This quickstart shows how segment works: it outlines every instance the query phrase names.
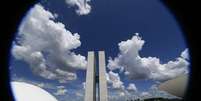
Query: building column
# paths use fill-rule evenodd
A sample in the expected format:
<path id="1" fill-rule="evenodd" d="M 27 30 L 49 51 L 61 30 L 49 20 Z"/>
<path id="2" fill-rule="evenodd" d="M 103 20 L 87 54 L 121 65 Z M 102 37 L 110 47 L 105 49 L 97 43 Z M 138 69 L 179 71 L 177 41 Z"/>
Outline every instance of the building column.
<path id="1" fill-rule="evenodd" d="M 95 55 L 93 51 L 89 51 L 91 52 L 88 52 L 88 57 L 86 58 L 88 58 L 87 62 L 88 60 L 87 65 L 87 69 L 86 80 L 85 95 L 85 101 L 96 101 L 96 85 L 95 78 L 96 74 L 95 76 L 96 71 L 95 62 Z"/>
<path id="2" fill-rule="evenodd" d="M 100 51 L 98 52 L 99 60 L 99 99 L 100 97 L 99 101 L 108 101 L 108 92 L 107 87 L 106 72 L 105 57 L 105 52 L 104 51 Z"/>

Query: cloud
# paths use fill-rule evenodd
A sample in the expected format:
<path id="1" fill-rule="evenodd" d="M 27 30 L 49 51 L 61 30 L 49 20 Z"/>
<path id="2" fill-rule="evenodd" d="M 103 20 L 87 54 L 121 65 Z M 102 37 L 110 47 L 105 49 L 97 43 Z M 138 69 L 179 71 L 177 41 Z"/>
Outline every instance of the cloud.
<path id="1" fill-rule="evenodd" d="M 47 79 L 51 79 L 58 80 L 63 83 L 64 83 L 68 80 L 72 80 L 76 79 L 75 69 L 86 69 L 86 63 L 87 65 L 86 57 L 83 56 L 79 54 L 72 52 L 72 50 L 77 48 L 81 45 L 79 33 L 72 33 L 68 30 L 66 29 L 64 24 L 60 22 L 55 22 L 54 20 L 56 17 L 51 12 L 46 10 L 39 4 L 36 4 L 31 10 L 23 21 L 19 28 L 18 34 L 15 43 L 13 44 L 12 53 L 14 57 L 18 60 L 20 60 L 24 61 L 29 64 L 32 70 L 35 74 Z"/>
<path id="2" fill-rule="evenodd" d="M 137 92 L 137 89 L 134 83 L 130 83 L 127 88 L 128 91 L 132 91 Z"/>
<path id="3" fill-rule="evenodd" d="M 144 99 L 151 98 L 151 94 L 148 92 L 142 92 L 141 94 L 141 98 Z"/>
<path id="4" fill-rule="evenodd" d="M 66 90 L 64 86 L 57 86 L 57 91 L 53 94 L 57 96 L 65 95 L 67 92 L 67 88 Z"/>
<path id="5" fill-rule="evenodd" d="M 126 98 L 127 96 L 125 92 L 121 91 L 115 91 L 111 92 L 111 90 L 108 94 L 108 97 L 109 101 L 123 101 L 128 100 Z"/>
<path id="6" fill-rule="evenodd" d="M 77 7 L 76 12 L 77 14 L 81 15 L 85 15 L 89 14 L 91 10 L 91 5 L 90 7 L 89 2 L 91 2 L 91 0 L 65 0 L 66 3 L 70 6 L 76 6 Z"/>
<path id="7" fill-rule="evenodd" d="M 109 71 L 109 73 L 107 75 L 107 80 L 109 84 L 112 84 L 112 88 L 115 89 L 119 89 L 123 90 L 125 88 L 123 83 L 120 79 L 120 77 L 118 73 L 115 73 L 111 71 Z"/>
<path id="8" fill-rule="evenodd" d="M 112 71 L 109 71 L 106 75 L 108 83 L 108 88 L 109 90 L 108 97 L 110 101 L 119 101 L 128 100 L 129 98 L 132 99 L 137 99 L 138 97 L 138 93 L 139 93 L 137 89 L 137 88 L 134 83 L 130 83 L 127 87 L 125 87 L 124 82 L 121 81 L 119 74 Z"/>
<path id="9" fill-rule="evenodd" d="M 66 83 L 66 81 L 71 80 L 75 80 L 77 77 L 78 76 L 74 73 L 69 72 L 61 70 L 62 69 L 57 69 L 55 70 L 57 74 L 57 79 L 58 79 L 60 83 Z"/>
<path id="10" fill-rule="evenodd" d="M 139 99 L 139 95 L 137 94 L 140 92 L 131 90 L 123 89 L 121 90 L 109 90 L 108 97 L 109 100 L 112 101 L 125 101 L 129 99 Z"/>
<path id="11" fill-rule="evenodd" d="M 177 97 L 172 95 L 167 93 L 167 92 L 162 91 L 158 89 L 158 85 L 154 84 L 147 89 L 148 90 L 142 91 L 143 92 L 137 90 L 137 88 L 134 83 L 130 83 L 127 88 L 128 89 L 120 90 L 109 90 L 110 92 L 108 93 L 108 97 L 110 101 L 117 101 L 132 100 L 130 99 L 135 100 L 139 99 L 143 100 L 141 99 L 154 98 L 170 98 L 168 99 L 175 98 L 179 98 Z M 129 89 L 136 89 L 136 91 L 132 91 Z"/>
<path id="12" fill-rule="evenodd" d="M 188 49 L 186 49 L 181 53 L 181 57 L 185 59 L 189 60 L 189 53 Z"/>
<path id="13" fill-rule="evenodd" d="M 83 82 L 82 84 L 82 88 L 85 89 L 86 87 L 86 82 Z"/>
<path id="14" fill-rule="evenodd" d="M 110 89 L 110 91 L 114 93 L 114 91 L 117 95 L 115 96 L 129 96 L 133 94 L 138 92 L 137 88 L 134 83 L 130 83 L 126 88 L 123 81 L 121 81 L 119 74 L 112 71 L 109 71 L 106 75 L 107 80 L 108 84 L 108 89 Z"/>
<path id="15" fill-rule="evenodd" d="M 188 69 L 189 63 L 184 56 L 187 52 L 184 51 L 182 55 L 174 60 L 175 61 L 170 61 L 164 64 L 161 64 L 160 59 L 156 57 L 141 57 L 139 54 L 139 53 L 143 46 L 145 42 L 144 39 L 143 41 L 137 32 L 132 38 L 125 41 L 122 41 L 118 44 L 120 52 L 119 52 L 118 56 L 117 56 L 112 59 L 111 57 L 109 58 L 107 67 L 111 70 L 119 69 L 124 68 L 125 72 L 124 74 L 128 76 L 131 79 L 148 79 L 157 80 L 161 81 L 171 79 L 182 74 L 184 74 L 188 72 Z"/>
<path id="16" fill-rule="evenodd" d="M 84 97 L 84 94 L 80 92 L 76 92 L 75 95 L 79 97 Z"/>
<path id="17" fill-rule="evenodd" d="M 59 101 L 83 101 L 84 99 L 85 91 L 84 93 L 85 90 L 77 88 L 72 88 L 74 89 L 67 89 L 67 90 L 66 94 L 62 95 L 60 95 L 56 96 Z"/>

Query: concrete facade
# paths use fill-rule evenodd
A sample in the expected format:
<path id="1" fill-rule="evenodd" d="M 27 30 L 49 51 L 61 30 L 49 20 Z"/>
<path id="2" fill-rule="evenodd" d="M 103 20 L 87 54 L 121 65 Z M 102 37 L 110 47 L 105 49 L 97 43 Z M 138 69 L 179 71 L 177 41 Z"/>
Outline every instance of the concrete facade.
<path id="1" fill-rule="evenodd" d="M 91 52 L 88 52 L 88 57 L 86 58 L 88 58 L 87 62 L 88 60 L 87 67 L 86 81 L 85 94 L 85 101 L 96 101 L 96 88 L 95 75 L 96 71 L 95 64 L 95 55 L 93 51 L 89 51 Z"/>
<path id="2" fill-rule="evenodd" d="M 99 60 L 99 99 L 100 97 L 99 101 L 108 101 L 108 92 L 107 87 L 106 72 L 105 57 L 105 52 L 104 51 L 100 51 L 98 52 Z"/>
<path id="3" fill-rule="evenodd" d="M 96 101 L 96 94 L 97 92 L 98 97 L 97 98 L 98 101 L 108 101 L 108 93 L 107 86 L 106 73 L 105 56 L 105 52 L 103 51 L 99 51 L 98 54 L 99 65 L 98 63 L 99 69 L 97 77 L 96 74 L 96 70 L 95 55 L 93 51 L 89 51 L 91 52 L 88 52 L 88 57 L 87 70 L 86 79 L 85 96 L 85 101 Z M 97 85 L 98 91 L 96 92 L 96 83 L 99 85 Z"/>

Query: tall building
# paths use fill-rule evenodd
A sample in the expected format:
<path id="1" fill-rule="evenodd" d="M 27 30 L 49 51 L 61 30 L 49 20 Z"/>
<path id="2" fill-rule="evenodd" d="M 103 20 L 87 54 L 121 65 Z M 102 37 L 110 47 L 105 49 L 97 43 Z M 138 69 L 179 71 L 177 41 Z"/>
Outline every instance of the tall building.
<path id="1" fill-rule="evenodd" d="M 107 86 L 106 73 L 105 56 L 105 52 L 103 51 L 99 51 L 98 54 L 98 62 L 99 60 L 98 67 L 99 71 L 97 72 L 96 71 L 96 66 L 97 66 L 95 61 L 96 61 L 95 53 L 93 51 L 89 51 L 91 52 L 88 52 L 88 57 L 86 58 L 88 58 L 86 79 L 85 97 L 85 101 L 96 101 L 96 92 L 98 95 L 98 100 L 101 101 L 108 101 L 108 93 Z M 98 86 L 98 91 L 96 91 L 96 83 L 98 85 L 97 88 Z M 98 76 L 95 75 L 97 75 L 96 73 L 98 73 Z"/>

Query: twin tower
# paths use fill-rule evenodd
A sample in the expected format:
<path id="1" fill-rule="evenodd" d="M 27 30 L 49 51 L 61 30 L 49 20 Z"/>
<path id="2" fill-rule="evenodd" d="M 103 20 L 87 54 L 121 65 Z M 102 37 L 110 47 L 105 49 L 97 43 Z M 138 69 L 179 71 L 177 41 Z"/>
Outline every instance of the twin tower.
<path id="1" fill-rule="evenodd" d="M 95 53 L 93 51 L 89 51 L 91 52 L 88 52 L 88 57 L 86 58 L 88 58 L 86 79 L 85 96 L 85 101 L 97 101 L 95 100 L 102 101 L 108 101 L 108 93 L 107 86 L 106 73 L 105 56 L 105 52 L 103 51 L 99 51 L 98 54 L 98 66 L 97 66 L 96 62 Z M 99 99 L 96 99 L 96 95 L 97 97 Z M 98 69 L 96 68 L 98 67 Z"/>

